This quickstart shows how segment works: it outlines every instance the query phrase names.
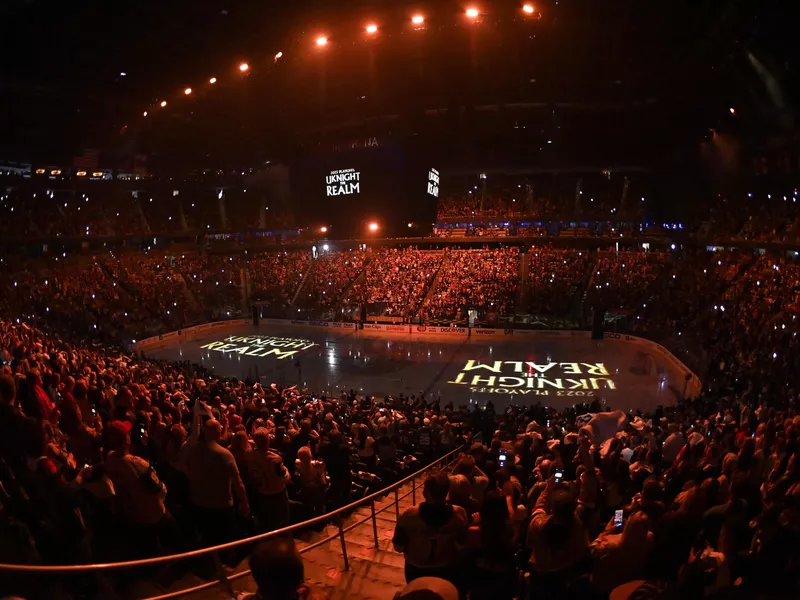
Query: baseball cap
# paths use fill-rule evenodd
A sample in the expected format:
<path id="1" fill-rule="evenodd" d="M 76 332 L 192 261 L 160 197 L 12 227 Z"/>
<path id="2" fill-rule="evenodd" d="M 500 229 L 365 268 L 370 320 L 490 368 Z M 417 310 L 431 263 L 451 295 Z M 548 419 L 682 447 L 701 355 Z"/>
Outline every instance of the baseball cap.
<path id="1" fill-rule="evenodd" d="M 108 444 L 112 446 L 119 446 L 125 442 L 129 433 L 132 428 L 132 422 L 115 420 L 107 424 L 105 431 L 105 437 Z"/>

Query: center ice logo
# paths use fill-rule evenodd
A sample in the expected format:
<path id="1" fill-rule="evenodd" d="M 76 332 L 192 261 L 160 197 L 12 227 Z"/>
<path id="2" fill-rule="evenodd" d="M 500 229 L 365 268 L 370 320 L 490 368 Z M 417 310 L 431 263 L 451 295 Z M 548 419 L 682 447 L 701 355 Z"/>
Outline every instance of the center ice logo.
<path id="1" fill-rule="evenodd" d="M 237 353 L 241 355 L 261 357 L 274 356 L 278 359 L 284 359 L 292 356 L 301 351 L 307 350 L 319 344 L 303 339 L 269 336 L 231 336 L 222 341 L 214 341 L 200 347 L 203 349 L 212 350 L 224 353 Z"/>
<path id="2" fill-rule="evenodd" d="M 554 395 L 578 396 L 589 395 L 591 390 L 616 390 L 615 385 L 603 363 L 552 362 L 541 364 L 528 361 L 496 361 L 486 364 L 473 360 L 469 360 L 454 380 L 448 381 L 449 384 L 471 386 L 469 391 L 481 393 L 497 393 L 519 395 L 549 395 L 550 390 L 554 390 Z"/>

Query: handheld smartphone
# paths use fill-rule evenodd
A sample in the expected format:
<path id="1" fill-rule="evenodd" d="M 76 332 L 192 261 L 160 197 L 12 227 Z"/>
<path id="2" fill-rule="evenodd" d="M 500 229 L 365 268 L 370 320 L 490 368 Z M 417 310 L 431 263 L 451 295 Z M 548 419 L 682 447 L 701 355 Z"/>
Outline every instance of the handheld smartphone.
<path id="1" fill-rule="evenodd" d="M 613 523 L 615 528 L 621 528 L 623 525 L 623 509 L 619 509 L 615 511 Z"/>
<path id="2" fill-rule="evenodd" d="M 93 406 L 91 409 L 92 416 L 95 417 L 97 416 L 97 412 L 95 407 Z"/>
<path id="3" fill-rule="evenodd" d="M 556 468 L 554 474 L 554 479 L 556 483 L 560 483 L 562 481 L 563 475 L 564 474 L 563 469 L 559 468 Z"/>
<path id="4" fill-rule="evenodd" d="M 501 467 L 505 465 L 507 457 L 507 451 L 503 449 L 499 450 L 498 460 Z"/>

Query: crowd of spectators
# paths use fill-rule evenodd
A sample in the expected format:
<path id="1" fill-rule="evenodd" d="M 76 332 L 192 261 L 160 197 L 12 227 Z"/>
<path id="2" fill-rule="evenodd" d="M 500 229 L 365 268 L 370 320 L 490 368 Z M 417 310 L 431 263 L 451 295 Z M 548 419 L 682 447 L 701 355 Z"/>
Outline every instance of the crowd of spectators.
<path id="1" fill-rule="evenodd" d="M 370 474 L 365 480 L 391 482 L 413 465 L 461 445 L 469 426 L 465 409 L 428 403 L 421 397 L 368 398 L 344 391 L 332 397 L 295 389 L 224 378 L 186 366 L 153 361 L 103 348 L 73 344 L 23 324 L 0 321 L 0 479 L 3 495 L 0 528 L 15 535 L 2 536 L 3 561 L 54 564 L 120 560 L 221 543 L 245 534 L 275 529 L 350 502 L 353 493 L 359 493 L 358 471 Z"/>
<path id="2" fill-rule="evenodd" d="M 184 550 L 299 521 L 351 500 L 360 470 L 389 483 L 407 467 L 404 456 L 427 461 L 480 432 L 487 443 L 470 446 L 451 473 L 433 473 L 424 485 L 424 503 L 400 517 L 393 542 L 406 559 L 406 579 L 443 578 L 474 598 L 511 598 L 520 593 L 521 571 L 530 572 L 525 587 L 530 598 L 603 597 L 627 582 L 643 597 L 755 597 L 770 592 L 796 595 L 800 496 L 798 401 L 800 265 L 786 258 L 733 252 L 599 253 L 536 247 L 529 249 L 531 301 L 549 312 L 588 283 L 587 301 L 632 310 L 631 331 L 657 335 L 675 351 L 692 339 L 700 350 L 691 365 L 704 381 L 701 397 L 647 414 L 612 412 L 598 402 L 560 412 L 540 406 L 513 407 L 503 414 L 402 397 L 368 398 L 346 391 L 335 397 L 219 377 L 196 368 L 147 360 L 102 346 L 81 345 L 87 331 L 97 331 L 96 342 L 123 335 L 185 297 L 170 308 L 190 313 L 194 309 L 180 279 L 230 276 L 261 258 L 216 258 L 140 256 L 78 257 L 1 264 L 4 292 L 0 307 L 9 320 L 0 321 L 0 493 L 3 562 L 53 563 L 107 561 Z M 356 257 L 344 252 L 324 262 L 323 276 L 354 257 L 352 268 L 335 287 L 341 293 L 367 264 L 366 287 L 389 300 L 388 283 L 423 289 L 433 276 L 400 274 L 413 268 L 434 271 L 441 260 L 441 278 L 425 311 L 455 320 L 468 308 L 501 313 L 514 303 L 520 260 L 516 247 L 428 254 L 415 249 L 386 250 Z M 0 590 L 46 583 L 5 577 Z M 200 306 L 215 299 L 199 287 L 190 288 Z M 39 322 L 64 335 L 47 334 L 26 324 Z M 421 291 L 397 302 L 419 302 Z"/>
<path id="3" fill-rule="evenodd" d="M 311 267 L 311 253 L 300 251 L 292 252 L 264 253 L 253 256 L 249 261 L 249 273 L 254 301 L 264 302 L 273 312 L 277 316 L 283 313 L 289 306 L 297 290 Z"/>
<path id="4" fill-rule="evenodd" d="M 565 303 L 579 301 L 579 293 L 584 287 L 588 269 L 592 263 L 589 251 L 543 246 L 533 246 L 528 251 L 528 280 L 530 299 L 527 310 L 534 315 L 563 315 Z"/>
<path id="5" fill-rule="evenodd" d="M 118 255 L 110 253 L 99 260 L 99 265 L 136 301 L 141 311 L 149 313 L 153 319 L 174 330 L 193 324 L 202 314 L 198 306 L 191 304 L 185 292 L 186 282 L 172 268 L 169 257 L 152 253 L 122 253 Z"/>
<path id="6" fill-rule="evenodd" d="M 451 474 L 431 473 L 424 485 L 424 503 L 401 514 L 394 535 L 395 548 L 405 554 L 407 580 L 434 576 L 451 582 L 474 598 L 512 599 L 526 593 L 528 598 L 713 598 L 793 597 L 799 592 L 795 566 L 800 555 L 800 478 L 796 468 L 800 419 L 796 414 L 796 397 L 790 393 L 760 399 L 709 394 L 648 415 L 603 411 L 597 402 L 558 414 L 544 407 L 512 408 L 495 417 L 497 426 L 487 447 L 476 443 L 463 456 Z M 528 572 L 525 585 L 519 571 Z"/>
<path id="7" fill-rule="evenodd" d="M 519 249 L 515 247 L 502 247 L 497 249 L 475 250 L 446 250 L 440 271 L 438 286 L 423 304 L 422 312 L 425 318 L 437 320 L 463 321 L 467 319 L 467 311 L 474 310 L 479 311 L 481 318 L 491 321 L 512 311 L 516 299 L 519 277 Z"/>
<path id="8" fill-rule="evenodd" d="M 135 298 L 93 257 L 69 256 L 64 255 L 36 259 L 2 258 L 0 262 L 2 273 L 2 293 L 0 297 L 0 309 L 4 314 L 51 326 L 60 331 L 109 343 L 117 343 L 123 339 L 135 338 L 144 333 L 156 333 L 164 329 L 165 323 L 152 313 L 147 306 Z"/>
<path id="9" fill-rule="evenodd" d="M 136 191 L 112 183 L 98 182 L 94 185 L 72 186 L 68 184 L 54 182 L 40 185 L 26 184 L 6 187 L 0 195 L 0 233 L 10 238 L 43 239 L 96 237 L 101 236 L 131 236 L 149 234 L 192 232 L 241 231 L 257 229 L 290 229 L 294 223 L 291 211 L 277 203 L 267 207 L 258 193 L 234 186 L 226 187 L 223 198 L 219 198 L 217 190 L 210 186 L 176 190 L 174 185 L 144 185 Z"/>
<path id="10" fill-rule="evenodd" d="M 372 250 L 359 250 L 354 251 L 330 252 L 323 251 L 313 262 L 310 278 L 305 284 L 296 304 L 298 309 L 307 311 L 307 314 L 322 316 L 339 306 L 344 299 L 343 296 L 356 281 L 361 274 L 367 261 L 371 260 Z"/>
<path id="11" fill-rule="evenodd" d="M 385 248 L 373 253 L 367 265 L 364 282 L 353 285 L 347 301 L 351 304 L 355 303 L 365 305 L 367 314 L 373 316 L 402 317 L 407 320 L 415 317 L 442 263 L 442 252 L 421 251 L 413 247 L 400 249 L 396 248 Z"/>
<path id="12" fill-rule="evenodd" d="M 183 255 L 174 257 L 172 264 L 173 271 L 179 275 L 189 292 L 190 301 L 194 304 L 212 309 L 209 318 L 228 316 L 232 312 L 239 312 L 242 308 L 242 279 L 243 269 L 247 267 L 246 257 L 239 255 Z"/>
<path id="13" fill-rule="evenodd" d="M 471 185 L 467 182 L 447 184 L 449 189 L 464 189 L 459 193 L 443 193 L 437 205 L 437 220 L 478 219 L 518 220 L 523 217 L 546 220 L 594 220 L 640 222 L 644 220 L 645 195 L 648 188 L 645 183 L 623 177 L 597 175 L 522 177 L 489 176 L 480 178 L 476 184 Z"/>
<path id="14" fill-rule="evenodd" d="M 606 310 L 613 309 L 634 310 L 645 304 L 648 298 L 655 294 L 660 282 L 660 278 L 669 272 L 670 258 L 667 252 L 620 252 L 611 249 L 599 252 L 587 292 L 588 303 L 592 306 L 603 306 Z"/>
<path id="15" fill-rule="evenodd" d="M 734 195 L 718 194 L 704 210 L 708 213 L 696 218 L 697 224 L 694 228 L 694 235 L 701 239 L 716 240 L 722 243 L 732 240 L 743 240 L 753 242 L 772 243 L 776 242 L 793 243 L 800 241 L 800 206 L 797 188 L 789 188 L 782 186 L 776 186 L 754 192 L 742 193 Z"/>

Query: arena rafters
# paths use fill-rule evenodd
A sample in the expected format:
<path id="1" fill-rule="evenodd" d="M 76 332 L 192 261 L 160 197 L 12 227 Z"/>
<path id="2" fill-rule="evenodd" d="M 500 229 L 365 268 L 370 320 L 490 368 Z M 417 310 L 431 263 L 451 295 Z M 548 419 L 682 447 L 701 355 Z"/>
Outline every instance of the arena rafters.
<path id="1" fill-rule="evenodd" d="M 10 159 L 30 159 L 30 155 L 74 152 L 83 147 L 103 147 L 116 154 L 137 151 L 153 154 L 155 166 L 186 171 L 192 166 L 254 165 L 279 156 L 293 142 L 305 148 L 350 141 L 368 129 L 445 137 L 454 129 L 475 135 L 474 118 L 503 112 L 504 119 L 476 125 L 500 134 L 505 147 L 518 134 L 542 133 L 536 141 L 526 137 L 524 145 L 559 141 L 553 133 L 571 128 L 585 135 L 605 120 L 627 128 L 631 113 L 645 109 L 640 122 L 677 121 L 678 127 L 630 125 L 647 144 L 677 136 L 702 136 L 709 127 L 725 128 L 721 114 L 736 106 L 738 120 L 753 118 L 741 89 L 733 85 L 740 59 L 730 54 L 731 40 L 740 39 L 757 53 L 763 40 L 737 37 L 749 15 L 719 7 L 658 3 L 596 7 L 592 3 L 504 2 L 410 4 L 390 9 L 361 6 L 332 9 L 280 7 L 270 14 L 243 1 L 199 10 L 192 4 L 193 21 L 181 3 L 139 6 L 137 13 L 122 11 L 114 22 L 79 10 L 63 16 L 59 7 L 42 16 L 41 54 L 67 52 L 76 57 L 74 69 L 22 58 L 9 67 L 11 94 L 3 152 Z M 93 44 L 63 38 L 70 29 L 87 31 L 105 50 L 101 57 Z M 23 34 L 26 9 L 12 4 L 8 22 Z M 466 114 L 456 123 L 426 122 L 423 116 Z M 514 112 L 527 105 L 552 118 L 527 118 Z M 710 99 L 700 107 L 686 104 L 702 97 Z M 148 37 L 134 35 L 146 27 Z"/>

